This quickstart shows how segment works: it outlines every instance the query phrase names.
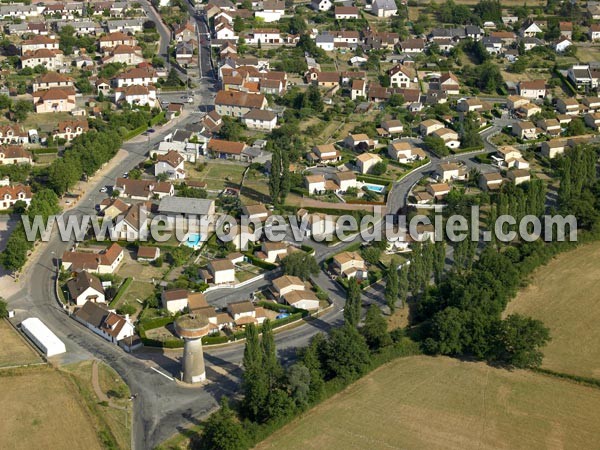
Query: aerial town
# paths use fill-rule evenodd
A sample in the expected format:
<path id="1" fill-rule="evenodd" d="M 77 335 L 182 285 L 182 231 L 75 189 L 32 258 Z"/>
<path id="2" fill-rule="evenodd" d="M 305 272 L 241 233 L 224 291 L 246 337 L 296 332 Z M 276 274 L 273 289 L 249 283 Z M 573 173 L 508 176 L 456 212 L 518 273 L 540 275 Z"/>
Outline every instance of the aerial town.
<path id="1" fill-rule="evenodd" d="M 77 1 L 0 2 L 0 320 L 3 423 L 0 448 L 147 449 L 546 448 L 597 448 L 600 436 L 600 224 L 600 2 L 567 0 L 199 0 Z"/>

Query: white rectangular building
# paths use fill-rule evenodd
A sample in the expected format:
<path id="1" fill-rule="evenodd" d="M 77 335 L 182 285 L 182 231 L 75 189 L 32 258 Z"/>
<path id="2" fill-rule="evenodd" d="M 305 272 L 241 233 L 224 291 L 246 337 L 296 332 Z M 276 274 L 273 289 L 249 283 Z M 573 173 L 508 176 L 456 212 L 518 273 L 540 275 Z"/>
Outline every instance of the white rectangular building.
<path id="1" fill-rule="evenodd" d="M 21 329 L 43 352 L 48 357 L 58 355 L 66 352 L 66 348 L 64 344 L 40 319 L 34 317 L 26 319 L 21 322 Z"/>

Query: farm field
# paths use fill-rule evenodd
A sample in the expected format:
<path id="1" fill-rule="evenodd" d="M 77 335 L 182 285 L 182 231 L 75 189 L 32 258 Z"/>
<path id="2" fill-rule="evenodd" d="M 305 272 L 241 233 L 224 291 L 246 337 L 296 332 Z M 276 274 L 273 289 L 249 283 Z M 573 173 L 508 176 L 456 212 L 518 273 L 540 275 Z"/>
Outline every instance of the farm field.
<path id="1" fill-rule="evenodd" d="M 34 368 L 0 372 L 0 382 L 3 388 L 0 392 L 0 402 L 7 413 L 2 420 L 2 443 L 6 448 L 17 449 L 47 448 L 92 449 L 101 449 L 93 424 L 92 418 L 86 409 L 74 386 L 65 375 L 51 367 Z"/>
<path id="2" fill-rule="evenodd" d="M 454 359 L 419 356 L 399 359 L 382 367 L 274 434 L 256 448 L 260 449 L 381 448 L 444 448 L 448 449 L 503 448 L 594 448 L 600 440 L 597 412 L 600 405 L 600 390 L 526 371 L 509 371 L 493 368 L 483 363 L 462 362 Z"/>
<path id="3" fill-rule="evenodd" d="M 547 265 L 534 272 L 530 285 L 519 293 L 507 308 L 507 313 L 521 313 L 542 320 L 550 330 L 552 340 L 543 350 L 545 356 L 542 367 L 556 371 L 587 377 L 600 378 L 600 331 L 597 325 L 600 318 L 600 243 L 592 243 L 558 256 Z"/>
<path id="4" fill-rule="evenodd" d="M 11 326 L 4 320 L 0 320 L 0 342 L 2 342 L 2 349 L 0 352 L 0 368 L 4 367 L 24 365 L 43 362 L 39 356 Z"/>

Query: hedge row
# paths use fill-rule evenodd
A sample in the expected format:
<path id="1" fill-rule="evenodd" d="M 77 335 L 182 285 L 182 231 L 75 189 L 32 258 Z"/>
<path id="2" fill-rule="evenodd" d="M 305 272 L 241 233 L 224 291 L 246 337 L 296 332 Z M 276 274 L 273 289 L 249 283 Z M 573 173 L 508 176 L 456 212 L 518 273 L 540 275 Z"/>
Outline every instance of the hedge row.
<path id="1" fill-rule="evenodd" d="M 124 280 L 124 281 L 119 288 L 118 292 L 110 303 L 110 306 L 113 307 L 117 304 L 120 299 L 124 294 L 129 287 L 133 280 L 130 276 Z"/>
<path id="2" fill-rule="evenodd" d="M 272 270 L 278 267 L 274 264 L 267 262 L 256 257 L 251 253 L 249 252 L 245 252 L 247 253 L 243 253 L 248 260 L 250 262 L 254 265 L 260 268 L 267 270 Z"/>

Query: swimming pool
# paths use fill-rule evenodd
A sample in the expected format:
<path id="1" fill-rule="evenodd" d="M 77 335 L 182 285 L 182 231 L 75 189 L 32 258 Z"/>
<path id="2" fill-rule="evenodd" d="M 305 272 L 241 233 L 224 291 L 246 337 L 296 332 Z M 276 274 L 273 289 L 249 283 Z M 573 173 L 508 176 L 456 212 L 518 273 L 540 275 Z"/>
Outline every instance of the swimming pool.
<path id="1" fill-rule="evenodd" d="M 194 249 L 198 247 L 201 240 L 201 235 L 197 233 L 193 233 L 189 234 L 186 241 L 185 240 L 185 245 Z"/>
<path id="2" fill-rule="evenodd" d="M 385 187 L 386 186 L 381 185 L 369 184 L 365 183 L 364 185 L 363 183 L 363 187 L 370 191 L 381 193 L 384 191 Z"/>

